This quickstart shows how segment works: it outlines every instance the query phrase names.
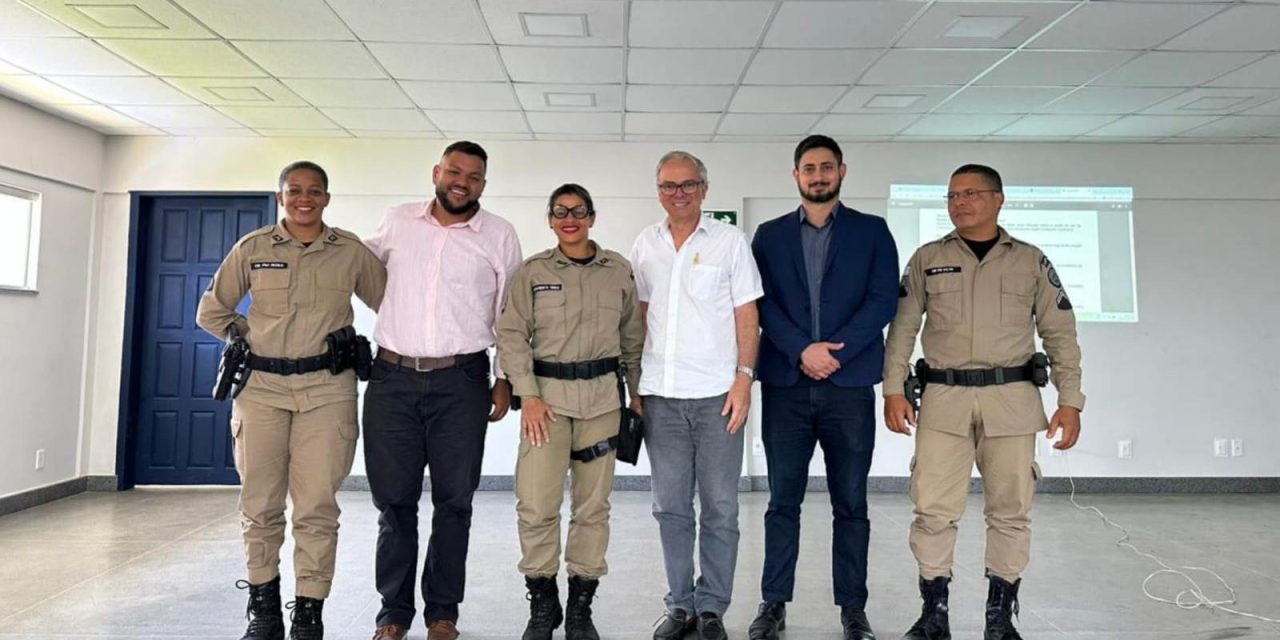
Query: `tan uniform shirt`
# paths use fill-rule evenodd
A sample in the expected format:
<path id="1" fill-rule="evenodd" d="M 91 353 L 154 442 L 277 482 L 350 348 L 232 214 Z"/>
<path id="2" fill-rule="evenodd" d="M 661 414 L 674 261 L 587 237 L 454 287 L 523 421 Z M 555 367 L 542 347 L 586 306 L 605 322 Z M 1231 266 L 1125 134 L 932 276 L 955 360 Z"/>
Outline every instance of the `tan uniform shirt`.
<path id="1" fill-rule="evenodd" d="M 224 260 L 198 304 L 197 323 L 210 334 L 225 340 L 228 327 L 234 322 L 256 356 L 293 359 L 320 355 L 326 352 L 325 335 L 353 323 L 354 314 L 350 300 L 353 293 L 374 311 L 380 304 L 387 278 L 385 267 L 353 233 L 326 226 L 311 246 L 304 246 L 280 223 L 253 231 L 239 241 Z M 356 397 L 355 374 L 349 369 L 336 377 L 324 370 L 289 377 L 255 370 L 240 398 L 291 411 L 307 411 L 329 403 Z M 247 317 L 235 312 L 246 293 L 252 295 Z"/>
<path id="2" fill-rule="evenodd" d="M 1035 335 L 1038 331 L 1051 363 L 1051 379 L 1058 392 L 1058 404 L 1083 409 L 1085 398 L 1081 391 L 1080 351 L 1077 340 L 1075 317 L 1068 298 L 1050 261 L 1037 247 L 1012 237 L 1001 227 L 997 243 L 981 263 L 956 231 L 919 248 L 910 260 L 902 280 L 897 314 L 888 331 L 884 375 L 884 396 L 901 395 L 923 313 L 925 318 L 921 341 L 925 358 L 933 369 L 982 369 L 1023 366 L 1035 352 Z M 988 436 L 1032 434 L 1047 427 L 1040 391 L 1030 381 L 983 387 L 967 387 L 928 384 L 918 426 L 960 435 L 969 434 L 974 399 L 979 405 Z"/>
<path id="3" fill-rule="evenodd" d="M 630 263 L 616 252 L 598 249 L 594 260 L 586 265 L 575 264 L 556 247 L 534 255 L 517 271 L 509 287 L 506 306 L 498 325 L 498 348 L 502 366 L 518 397 L 540 396 L 557 414 L 574 418 L 589 419 L 619 409 L 616 375 L 606 375 L 587 381 L 567 381 L 533 376 L 533 360 L 568 363 L 618 357 L 626 370 L 631 395 L 637 394 L 644 337 L 644 329 Z"/>

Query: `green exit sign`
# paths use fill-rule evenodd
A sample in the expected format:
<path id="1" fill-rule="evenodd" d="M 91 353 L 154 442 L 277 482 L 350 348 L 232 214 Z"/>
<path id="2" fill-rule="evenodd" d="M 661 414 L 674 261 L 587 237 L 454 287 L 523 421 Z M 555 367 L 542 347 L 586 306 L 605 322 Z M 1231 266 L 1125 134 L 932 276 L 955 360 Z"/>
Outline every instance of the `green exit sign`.
<path id="1" fill-rule="evenodd" d="M 734 210 L 704 210 L 703 214 L 714 219 L 734 226 L 738 226 L 738 211 Z"/>

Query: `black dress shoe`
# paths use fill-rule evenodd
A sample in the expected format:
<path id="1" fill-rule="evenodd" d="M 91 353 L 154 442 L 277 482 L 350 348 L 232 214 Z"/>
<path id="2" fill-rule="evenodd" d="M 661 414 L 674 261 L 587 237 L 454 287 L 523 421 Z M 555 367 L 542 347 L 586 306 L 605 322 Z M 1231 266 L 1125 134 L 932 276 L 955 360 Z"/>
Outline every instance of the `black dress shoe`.
<path id="1" fill-rule="evenodd" d="M 785 621 L 786 615 L 785 604 L 780 602 L 767 602 L 760 603 L 757 616 L 749 627 L 749 640 L 778 640 L 780 631 L 785 630 Z"/>
<path id="2" fill-rule="evenodd" d="M 697 628 L 697 620 L 686 611 L 678 609 L 674 613 L 669 612 L 664 615 L 653 635 L 653 640 L 680 640 Z"/>
<path id="3" fill-rule="evenodd" d="M 876 636 L 872 629 L 863 609 L 848 607 L 842 607 L 841 618 L 844 640 L 875 640 Z"/>
<path id="4" fill-rule="evenodd" d="M 717 614 L 709 612 L 702 612 L 697 619 L 698 640 L 727 640 L 727 635 L 721 617 Z"/>

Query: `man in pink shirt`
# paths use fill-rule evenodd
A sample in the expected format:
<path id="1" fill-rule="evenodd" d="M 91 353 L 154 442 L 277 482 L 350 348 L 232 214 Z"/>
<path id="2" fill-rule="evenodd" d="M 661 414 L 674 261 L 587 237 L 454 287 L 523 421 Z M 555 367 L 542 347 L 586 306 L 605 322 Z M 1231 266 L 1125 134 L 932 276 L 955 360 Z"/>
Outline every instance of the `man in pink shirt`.
<path id="1" fill-rule="evenodd" d="M 367 245 L 387 265 L 388 279 L 373 338 L 379 347 L 364 399 L 365 461 L 374 504 L 380 512 L 376 560 L 376 586 L 382 597 L 374 640 L 402 640 L 416 615 L 414 586 L 418 548 L 418 509 L 426 466 L 430 468 L 433 517 L 422 583 L 429 640 L 457 639 L 458 604 L 463 600 L 473 496 L 479 482 L 487 422 L 498 422 L 510 409 L 511 387 L 499 369 L 491 387 L 488 348 L 495 344 L 495 328 L 509 279 L 522 263 L 522 254 L 513 225 L 478 205 L 484 189 L 488 154 L 479 145 L 461 140 L 448 146 L 432 174 L 435 199 L 392 207 Z"/>

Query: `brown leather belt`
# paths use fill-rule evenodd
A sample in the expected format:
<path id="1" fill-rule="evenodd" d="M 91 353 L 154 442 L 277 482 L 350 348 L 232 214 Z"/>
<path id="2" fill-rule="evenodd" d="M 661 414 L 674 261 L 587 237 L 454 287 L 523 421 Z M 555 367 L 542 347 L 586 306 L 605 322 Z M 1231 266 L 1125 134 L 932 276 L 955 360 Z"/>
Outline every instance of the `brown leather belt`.
<path id="1" fill-rule="evenodd" d="M 376 358 L 400 367 L 422 373 L 459 366 L 473 360 L 487 356 L 486 352 L 482 351 L 469 354 L 439 357 L 419 357 L 403 356 L 379 345 Z"/>

